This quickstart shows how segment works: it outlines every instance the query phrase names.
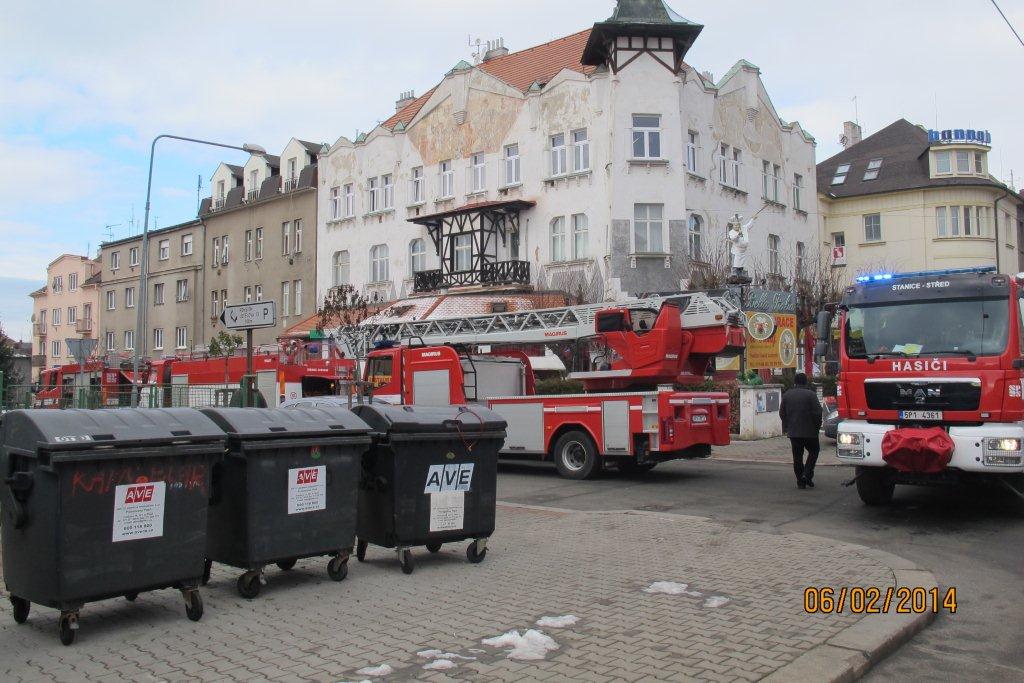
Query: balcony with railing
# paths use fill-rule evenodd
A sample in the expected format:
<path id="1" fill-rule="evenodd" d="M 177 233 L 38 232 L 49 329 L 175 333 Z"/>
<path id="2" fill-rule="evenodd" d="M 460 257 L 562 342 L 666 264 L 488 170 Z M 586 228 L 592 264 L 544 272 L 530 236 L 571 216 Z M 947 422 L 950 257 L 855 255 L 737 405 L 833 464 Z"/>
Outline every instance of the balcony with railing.
<path id="1" fill-rule="evenodd" d="M 223 209 L 225 205 L 226 201 L 226 197 L 222 196 L 213 199 L 212 205 L 212 209 L 215 211 Z"/>
<path id="2" fill-rule="evenodd" d="M 34 335 L 42 338 L 46 338 L 47 334 L 47 324 L 42 322 L 38 323 L 33 323 L 33 333 Z"/>
<path id="3" fill-rule="evenodd" d="M 294 190 L 298 187 L 299 180 L 298 176 L 293 176 L 295 177 L 282 178 L 282 192 L 289 192 Z"/>
<path id="4" fill-rule="evenodd" d="M 440 269 L 416 272 L 414 276 L 414 292 L 431 292 L 456 287 L 479 285 L 530 285 L 530 263 L 526 261 L 512 260 L 513 261 L 484 262 L 479 270 L 469 270 L 444 272 Z"/>
<path id="5" fill-rule="evenodd" d="M 246 202 L 253 202 L 257 200 L 259 196 L 259 189 L 252 189 L 247 192 L 246 197 Z"/>
<path id="6" fill-rule="evenodd" d="M 94 328 L 94 322 L 92 318 L 80 318 L 76 323 L 76 333 L 85 336 L 91 335 Z"/>

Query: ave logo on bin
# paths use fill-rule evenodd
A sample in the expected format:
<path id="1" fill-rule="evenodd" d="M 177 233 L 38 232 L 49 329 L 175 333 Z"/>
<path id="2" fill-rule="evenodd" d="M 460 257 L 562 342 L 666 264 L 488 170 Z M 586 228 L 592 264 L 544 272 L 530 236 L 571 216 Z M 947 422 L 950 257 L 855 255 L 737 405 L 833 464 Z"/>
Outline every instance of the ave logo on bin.
<path id="1" fill-rule="evenodd" d="M 449 491 L 470 491 L 474 467 L 474 463 L 462 463 L 459 464 L 433 465 L 429 467 L 424 492 L 425 494 Z"/>
<path id="2" fill-rule="evenodd" d="M 296 477 L 296 485 L 314 484 L 318 481 L 319 468 L 309 468 L 307 469 L 298 469 Z"/>
<path id="3" fill-rule="evenodd" d="M 125 496 L 125 504 L 149 502 L 153 500 L 155 485 L 150 484 L 144 485 L 129 486 Z"/>

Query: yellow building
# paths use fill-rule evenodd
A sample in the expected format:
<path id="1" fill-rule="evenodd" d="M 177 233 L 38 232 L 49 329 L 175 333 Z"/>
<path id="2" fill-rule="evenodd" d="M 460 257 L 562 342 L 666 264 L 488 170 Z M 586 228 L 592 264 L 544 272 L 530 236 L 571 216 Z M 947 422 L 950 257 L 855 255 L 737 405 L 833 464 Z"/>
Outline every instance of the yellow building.
<path id="1" fill-rule="evenodd" d="M 821 238 L 826 252 L 832 254 L 833 267 L 842 269 L 844 284 L 862 273 L 884 271 L 913 271 L 993 265 L 1001 272 L 1015 273 L 1023 269 L 1024 199 L 1016 192 L 989 174 L 990 135 L 986 131 L 964 130 L 929 131 L 902 119 L 860 141 L 857 127 L 847 124 L 846 150 L 817 165 L 817 174 Z"/>

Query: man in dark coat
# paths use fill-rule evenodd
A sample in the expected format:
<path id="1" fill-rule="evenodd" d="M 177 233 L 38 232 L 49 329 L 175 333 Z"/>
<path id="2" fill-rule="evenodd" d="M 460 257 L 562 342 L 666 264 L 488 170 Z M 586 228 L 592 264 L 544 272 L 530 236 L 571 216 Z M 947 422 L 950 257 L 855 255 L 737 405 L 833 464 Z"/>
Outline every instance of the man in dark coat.
<path id="1" fill-rule="evenodd" d="M 784 433 L 791 439 L 794 470 L 799 488 L 814 487 L 813 478 L 815 465 L 820 452 L 819 433 L 822 423 L 822 408 L 816 393 L 808 387 L 808 379 L 805 373 L 797 373 L 795 377 L 795 386 L 783 395 L 780 407 L 780 416 Z M 809 454 L 805 463 L 803 457 L 804 449 Z"/>

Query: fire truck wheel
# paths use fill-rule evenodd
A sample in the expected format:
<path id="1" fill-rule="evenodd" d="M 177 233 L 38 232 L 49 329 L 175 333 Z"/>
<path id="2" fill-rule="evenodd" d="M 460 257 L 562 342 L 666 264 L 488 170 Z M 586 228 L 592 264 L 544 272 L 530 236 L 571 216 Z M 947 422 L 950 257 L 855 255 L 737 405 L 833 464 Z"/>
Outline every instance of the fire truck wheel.
<path id="1" fill-rule="evenodd" d="M 567 478 L 580 480 L 586 479 L 599 473 L 602 468 L 602 459 L 589 435 L 582 431 L 573 430 L 563 434 L 556 443 L 554 449 L 554 460 L 559 474 Z"/>
<path id="2" fill-rule="evenodd" d="M 869 506 L 880 506 L 889 504 L 893 497 L 895 485 L 885 468 L 873 467 L 856 467 L 856 473 L 857 477 L 856 482 L 858 493 L 863 503 Z"/>

